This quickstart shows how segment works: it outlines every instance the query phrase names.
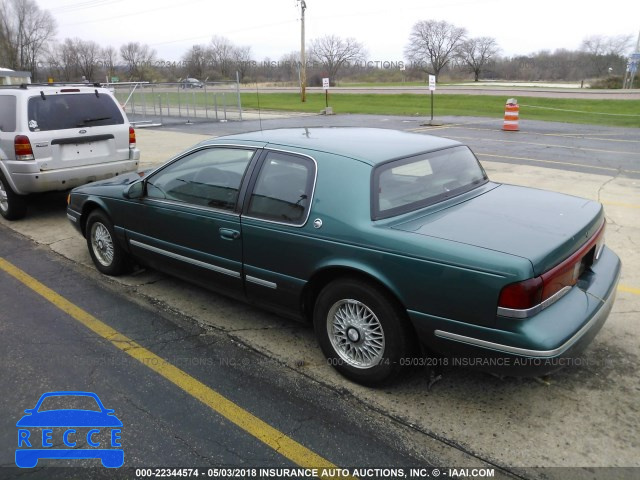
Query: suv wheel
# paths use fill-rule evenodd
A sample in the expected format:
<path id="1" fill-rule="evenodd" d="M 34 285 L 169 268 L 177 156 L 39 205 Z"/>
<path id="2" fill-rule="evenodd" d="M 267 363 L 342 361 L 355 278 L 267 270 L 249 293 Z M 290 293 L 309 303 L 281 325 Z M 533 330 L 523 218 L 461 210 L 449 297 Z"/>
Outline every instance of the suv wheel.
<path id="1" fill-rule="evenodd" d="M 3 173 L 0 171 L 0 213 L 6 220 L 16 220 L 22 218 L 26 215 L 27 206 L 25 197 L 17 194 L 12 190 Z"/>

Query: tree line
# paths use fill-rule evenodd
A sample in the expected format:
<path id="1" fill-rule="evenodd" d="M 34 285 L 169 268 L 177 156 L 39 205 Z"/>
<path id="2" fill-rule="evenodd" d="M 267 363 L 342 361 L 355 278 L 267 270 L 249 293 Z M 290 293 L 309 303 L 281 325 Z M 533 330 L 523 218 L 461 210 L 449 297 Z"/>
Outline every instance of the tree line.
<path id="1" fill-rule="evenodd" d="M 632 44 L 631 34 L 608 37 L 596 35 L 585 38 L 578 50 L 559 49 L 509 57 L 500 56 L 500 47 L 493 37 L 469 37 L 466 29 L 444 21 L 426 20 L 414 23 L 401 59 L 371 60 L 363 44 L 355 39 L 329 35 L 309 40 L 308 47 L 307 76 L 309 86 L 320 85 L 322 77 L 329 77 L 334 85 L 336 81 L 423 81 L 429 73 L 440 79 L 463 80 L 497 79 L 527 81 L 577 81 L 623 74 L 626 67 L 626 53 Z M 35 0 L 0 0 L 0 67 L 30 71 L 34 81 L 44 81 L 50 78 L 60 81 L 102 81 L 116 77 L 121 81 L 178 81 L 189 76 L 208 81 L 225 81 L 238 79 L 242 82 L 297 82 L 300 74 L 299 52 L 293 51 L 277 59 L 266 58 L 259 61 L 253 58 L 251 46 L 238 46 L 225 37 L 214 35 L 209 43 L 192 46 L 179 61 L 166 61 L 159 58 L 156 51 L 144 43 L 129 42 L 117 48 L 78 38 L 66 38 L 61 41 L 56 40 L 57 28 L 55 18 L 46 10 L 41 10 Z"/>

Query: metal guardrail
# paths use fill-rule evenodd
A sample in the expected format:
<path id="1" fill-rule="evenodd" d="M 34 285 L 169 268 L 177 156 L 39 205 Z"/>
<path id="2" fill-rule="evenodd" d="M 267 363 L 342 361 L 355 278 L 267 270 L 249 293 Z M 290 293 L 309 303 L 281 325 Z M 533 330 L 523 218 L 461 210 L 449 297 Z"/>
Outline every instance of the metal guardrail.
<path id="1" fill-rule="evenodd" d="M 181 83 L 162 83 L 129 82 L 108 84 L 129 117 L 130 122 L 139 127 L 161 125 L 167 123 L 193 123 L 207 121 L 242 121 L 242 109 L 239 85 L 237 82 L 214 82 L 204 83 L 202 87 L 191 88 Z"/>

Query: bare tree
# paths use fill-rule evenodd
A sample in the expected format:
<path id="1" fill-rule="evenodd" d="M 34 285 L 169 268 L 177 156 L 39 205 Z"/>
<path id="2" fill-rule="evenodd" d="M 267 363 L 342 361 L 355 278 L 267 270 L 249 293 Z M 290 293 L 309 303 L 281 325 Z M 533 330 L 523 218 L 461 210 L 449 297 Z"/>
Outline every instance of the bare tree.
<path id="1" fill-rule="evenodd" d="M 185 76 L 192 76 L 201 79 L 204 77 L 207 65 L 207 53 L 205 45 L 193 45 L 189 51 L 182 57 L 183 61 L 186 65 L 186 71 L 184 72 Z"/>
<path id="2" fill-rule="evenodd" d="M 239 81 L 242 82 L 254 63 L 251 57 L 251 46 L 244 46 L 242 47 L 235 47 L 232 53 L 232 55 L 235 65 L 236 70 L 238 73 Z"/>
<path id="3" fill-rule="evenodd" d="M 214 36 L 211 41 L 208 50 L 208 55 L 212 65 L 216 66 L 221 76 L 227 78 L 231 76 L 233 68 L 232 67 L 234 60 L 233 56 L 235 47 L 227 38 L 219 36 Z"/>
<path id="4" fill-rule="evenodd" d="M 29 70 L 35 77 L 38 58 L 44 51 L 45 44 L 56 35 L 56 23 L 49 11 L 40 9 L 34 0 L 1 0 L 0 7 L 0 61 L 10 68 L 20 70 Z"/>
<path id="5" fill-rule="evenodd" d="M 62 43 L 52 42 L 49 44 L 45 58 L 49 71 L 49 76 L 58 81 L 70 81 L 79 80 L 80 73 L 78 67 L 79 65 L 77 53 L 76 44 L 72 39 L 67 38 Z"/>
<path id="6" fill-rule="evenodd" d="M 116 65 L 118 58 L 118 53 L 116 49 L 112 46 L 104 47 L 100 52 L 100 58 L 103 64 L 105 70 L 105 74 L 108 78 L 111 82 L 111 78 L 115 76 L 116 70 Z"/>
<path id="7" fill-rule="evenodd" d="M 96 69 L 97 63 L 100 57 L 100 47 L 95 41 L 76 39 L 74 41 L 76 48 L 78 63 L 78 67 L 82 76 L 84 76 L 86 80 L 95 80 Z"/>
<path id="8" fill-rule="evenodd" d="M 120 50 L 120 54 L 123 60 L 127 65 L 129 75 L 132 80 L 142 80 L 149 77 L 152 73 L 153 62 L 155 58 L 155 50 L 151 49 L 148 45 L 137 42 L 131 42 L 121 46 Z"/>
<path id="9" fill-rule="evenodd" d="M 326 70 L 331 82 L 335 82 L 338 76 L 339 70 L 353 62 L 364 60 L 366 56 L 366 51 L 363 45 L 352 38 L 343 39 L 333 34 L 311 40 L 310 45 L 310 57 L 314 60 L 320 62 Z"/>
<path id="10" fill-rule="evenodd" d="M 480 37 L 466 40 L 461 43 L 459 48 L 459 52 L 461 59 L 469 68 L 474 74 L 474 81 L 478 82 L 481 71 L 490 60 L 499 52 L 499 48 L 495 39 L 491 37 Z"/>
<path id="11" fill-rule="evenodd" d="M 426 71 L 432 71 L 437 77 L 443 68 L 447 66 L 452 59 L 456 54 L 458 48 L 465 39 L 466 30 L 444 21 L 427 20 L 418 22 L 413 27 L 409 39 L 409 43 L 405 49 L 405 54 L 412 63 L 419 66 Z"/>
<path id="12" fill-rule="evenodd" d="M 592 74 L 599 75 L 605 74 L 617 58 L 624 57 L 626 53 L 630 48 L 632 43 L 632 35 L 619 35 L 610 37 L 599 35 L 593 35 L 583 39 L 580 49 L 590 56 L 590 62 L 592 66 Z"/>
<path id="13" fill-rule="evenodd" d="M 621 35 L 613 36 L 593 35 L 585 38 L 582 42 L 580 50 L 589 53 L 593 55 L 604 56 L 608 55 L 625 56 L 632 44 L 632 35 Z"/>

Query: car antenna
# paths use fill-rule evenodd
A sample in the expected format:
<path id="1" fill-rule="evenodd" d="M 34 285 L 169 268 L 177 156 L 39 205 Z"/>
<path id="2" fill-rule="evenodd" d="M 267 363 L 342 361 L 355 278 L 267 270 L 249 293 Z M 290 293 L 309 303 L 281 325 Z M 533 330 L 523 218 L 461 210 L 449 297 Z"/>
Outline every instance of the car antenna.
<path id="1" fill-rule="evenodd" d="M 260 131 L 262 132 L 261 113 L 259 95 L 259 90 L 258 83 L 256 80 L 256 89 L 257 101 L 258 111 L 259 121 Z"/>

